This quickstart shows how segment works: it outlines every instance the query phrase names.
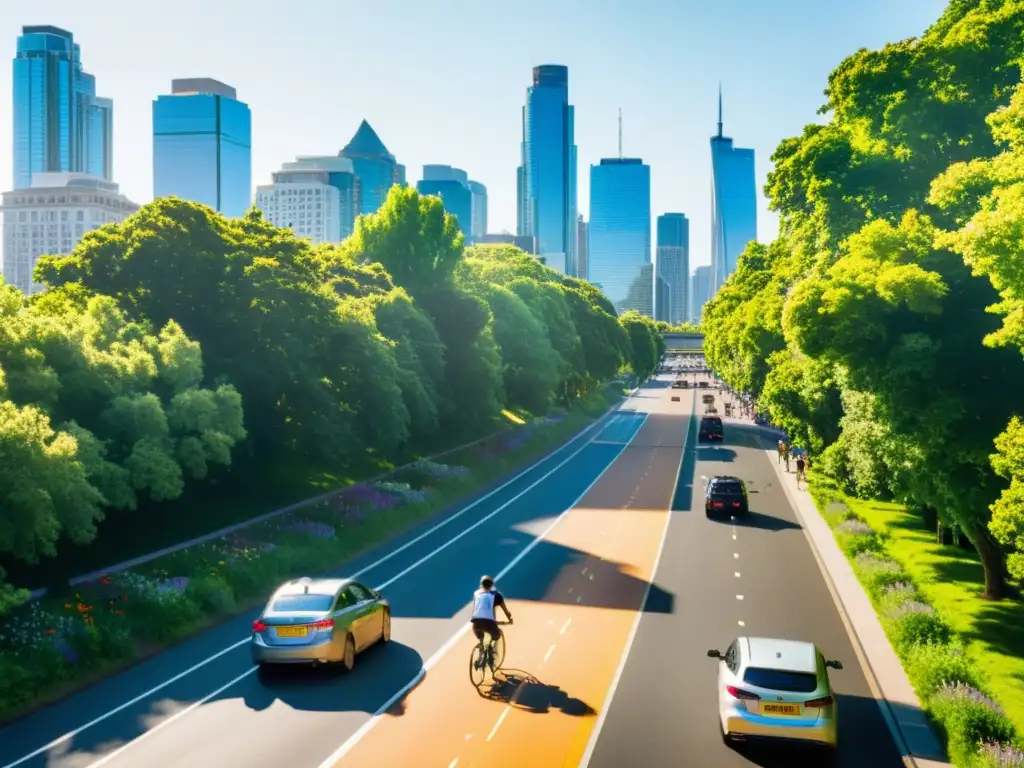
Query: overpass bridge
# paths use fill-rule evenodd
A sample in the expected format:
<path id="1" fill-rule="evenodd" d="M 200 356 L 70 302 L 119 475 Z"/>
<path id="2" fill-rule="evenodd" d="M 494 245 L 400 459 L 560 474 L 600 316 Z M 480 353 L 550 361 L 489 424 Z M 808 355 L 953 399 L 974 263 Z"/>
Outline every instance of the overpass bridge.
<path id="1" fill-rule="evenodd" d="M 702 351 L 704 338 L 703 334 L 689 333 L 663 333 L 662 337 L 666 344 L 667 351 Z"/>

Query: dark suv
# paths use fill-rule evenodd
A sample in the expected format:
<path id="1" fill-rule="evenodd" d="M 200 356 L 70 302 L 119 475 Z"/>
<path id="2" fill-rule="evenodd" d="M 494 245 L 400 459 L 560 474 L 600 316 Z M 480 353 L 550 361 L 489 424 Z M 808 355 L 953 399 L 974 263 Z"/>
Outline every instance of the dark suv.
<path id="1" fill-rule="evenodd" d="M 749 506 L 748 493 L 744 483 L 741 479 L 731 476 L 717 476 L 711 478 L 707 485 L 705 495 L 705 509 L 707 517 L 732 515 L 743 516 L 749 514 Z"/>
<path id="2" fill-rule="evenodd" d="M 715 416 L 703 416 L 700 421 L 698 437 L 700 441 L 723 441 L 724 437 L 722 418 Z"/>

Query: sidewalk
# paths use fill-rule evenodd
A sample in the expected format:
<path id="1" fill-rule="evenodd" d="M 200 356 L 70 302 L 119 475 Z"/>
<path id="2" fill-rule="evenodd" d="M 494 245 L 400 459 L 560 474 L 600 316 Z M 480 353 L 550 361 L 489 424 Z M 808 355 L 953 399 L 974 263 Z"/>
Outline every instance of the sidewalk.
<path id="1" fill-rule="evenodd" d="M 792 472 L 787 472 L 784 465 L 779 465 L 776 448 L 769 448 L 766 453 L 802 525 L 853 641 L 879 705 L 903 755 L 905 765 L 921 768 L 937 768 L 950 765 L 939 742 L 922 710 L 921 704 L 893 648 L 885 634 L 874 608 L 827 524 L 817 509 L 806 488 L 797 490 L 795 462 L 791 462 Z"/>

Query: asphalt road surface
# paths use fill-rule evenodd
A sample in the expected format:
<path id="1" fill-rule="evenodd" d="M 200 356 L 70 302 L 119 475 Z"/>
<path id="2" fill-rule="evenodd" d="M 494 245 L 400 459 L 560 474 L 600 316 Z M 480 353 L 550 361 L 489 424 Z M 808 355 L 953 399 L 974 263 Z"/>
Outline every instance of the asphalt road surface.
<path id="1" fill-rule="evenodd" d="M 353 675 L 294 669 L 265 679 L 253 672 L 247 645 L 253 614 L 236 619 L 0 731 L 0 767 L 121 768 L 143 766 L 328 768 L 335 765 L 368 768 L 577 765 L 587 757 L 591 766 L 656 765 L 724 766 L 793 764 L 792 754 L 741 753 L 722 745 L 716 722 L 715 662 L 705 656 L 709 647 L 725 648 L 738 633 L 809 638 L 846 666 L 832 676 L 840 701 L 840 765 L 883 767 L 902 765 L 804 535 L 777 481 L 756 428 L 728 424 L 723 448 L 697 447 L 693 390 L 669 390 L 667 376 L 642 388 L 613 416 L 511 481 L 481 495 L 473 506 L 426 525 L 353 563 L 348 572 L 383 590 L 393 606 L 393 642 L 360 655 Z M 478 691 L 469 682 L 468 661 L 474 641 L 466 631 L 471 593 L 484 572 L 496 576 L 517 621 L 508 630 L 505 675 Z M 701 509 L 701 475 L 736 474 L 749 482 L 754 516 L 743 526 L 706 520 Z M 813 756 L 799 756 L 801 764 L 814 765 Z"/>

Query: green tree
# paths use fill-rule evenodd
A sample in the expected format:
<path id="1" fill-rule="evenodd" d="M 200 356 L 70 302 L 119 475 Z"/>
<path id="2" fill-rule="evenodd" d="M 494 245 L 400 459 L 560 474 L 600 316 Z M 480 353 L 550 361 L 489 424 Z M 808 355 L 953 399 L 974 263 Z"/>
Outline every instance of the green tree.
<path id="1" fill-rule="evenodd" d="M 626 332 L 628 337 L 630 353 L 628 358 L 630 369 L 640 380 L 645 379 L 654 373 L 660 358 L 656 341 L 660 336 L 657 327 L 652 320 L 634 311 L 624 313 L 618 320 Z"/>

